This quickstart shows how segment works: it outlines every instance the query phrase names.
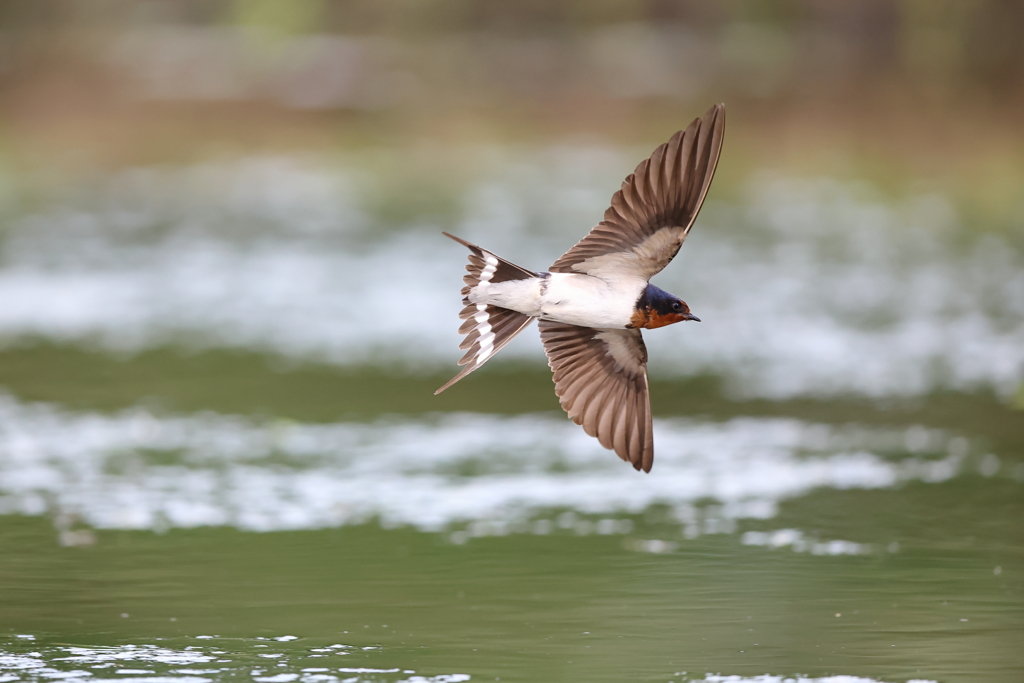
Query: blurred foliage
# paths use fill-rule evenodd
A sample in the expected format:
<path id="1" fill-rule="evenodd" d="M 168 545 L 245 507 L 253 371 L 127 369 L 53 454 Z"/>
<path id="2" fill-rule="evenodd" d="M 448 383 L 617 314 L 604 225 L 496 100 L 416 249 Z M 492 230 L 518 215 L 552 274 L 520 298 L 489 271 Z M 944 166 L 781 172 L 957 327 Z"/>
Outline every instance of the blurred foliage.
<path id="1" fill-rule="evenodd" d="M 68 0 L 7 0 L 0 5 L 6 81 L 30 66 L 31 57 L 56 53 L 76 37 L 103 29 L 115 32 L 135 27 L 256 27 L 277 35 L 393 36 L 413 41 L 439 35 L 449 38 L 459 35 L 554 39 L 567 49 L 550 52 L 537 43 L 526 43 L 552 78 L 564 85 L 580 79 L 580 72 L 564 68 L 585 34 L 621 27 L 639 27 L 642 40 L 631 46 L 641 51 L 662 31 L 679 31 L 683 41 L 696 41 L 705 53 L 721 52 L 733 67 L 761 70 L 786 66 L 786 85 L 772 95 L 792 95 L 817 82 L 844 89 L 859 82 L 884 88 L 883 79 L 895 79 L 899 86 L 938 91 L 984 92 L 995 98 L 1021 97 L 1024 75 L 1024 4 L 1016 0 L 844 0 L 801 0 L 703 2 L 695 0 L 555 0 L 494 3 L 483 0 L 133 0 L 107 0 L 85 3 Z M 485 59 L 490 46 L 486 40 L 470 45 L 470 51 Z M 447 64 L 452 70 L 474 64 Z M 705 67 L 695 61 L 682 68 Z M 95 50 L 96 44 L 79 47 Z"/>
<path id="2" fill-rule="evenodd" d="M 1022 382 L 1012 402 L 1012 407 L 1018 410 L 1024 411 L 1024 382 Z"/>
<path id="3" fill-rule="evenodd" d="M 718 189 L 727 193 L 757 169 L 775 168 L 791 174 L 867 179 L 892 195 L 937 191 L 950 197 L 975 228 L 1015 232 L 1024 229 L 1024 54 L 1024 4 L 1016 0 L 721 0 L 525 0 L 499 3 L 480 0 L 101 0 L 6 0 L 0 3 L 0 156 L 17 171 L 39 166 L 87 174 L 97 166 L 175 162 L 258 151 L 305 150 L 324 152 L 371 146 L 401 148 L 424 138 L 449 143 L 533 142 L 578 137 L 649 147 L 718 100 L 729 104 L 730 130 Z M 428 194 L 449 184 L 402 168 L 397 175 Z"/>
<path id="4" fill-rule="evenodd" d="M 235 0 L 231 5 L 229 21 L 238 25 L 255 27 L 285 36 L 315 32 L 322 26 L 324 16 L 325 4 L 324 0 L 301 0 L 297 2 L 282 2 L 278 0 Z"/>

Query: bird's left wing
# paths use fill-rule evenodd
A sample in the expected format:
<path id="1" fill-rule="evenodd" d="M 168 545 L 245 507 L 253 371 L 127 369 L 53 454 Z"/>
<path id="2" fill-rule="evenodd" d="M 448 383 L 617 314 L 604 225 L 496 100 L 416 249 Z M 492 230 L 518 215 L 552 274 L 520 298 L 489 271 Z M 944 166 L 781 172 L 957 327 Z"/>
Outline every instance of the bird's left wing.
<path id="1" fill-rule="evenodd" d="M 686 129 L 675 134 L 667 143 L 660 146 L 626 178 L 604 215 L 604 220 L 551 266 L 551 272 L 583 273 L 600 277 L 649 279 L 664 268 L 676 254 L 692 225 L 709 189 L 721 151 L 725 121 L 724 104 L 711 106 L 702 118 L 694 120 Z"/>
<path id="2" fill-rule="evenodd" d="M 599 329 L 564 324 L 541 319 L 539 323 L 542 341 L 552 370 L 556 393 L 569 417 L 604 446 L 614 451 L 638 470 L 650 471 L 653 461 L 653 437 L 646 366 L 647 352 L 639 330 Z"/>

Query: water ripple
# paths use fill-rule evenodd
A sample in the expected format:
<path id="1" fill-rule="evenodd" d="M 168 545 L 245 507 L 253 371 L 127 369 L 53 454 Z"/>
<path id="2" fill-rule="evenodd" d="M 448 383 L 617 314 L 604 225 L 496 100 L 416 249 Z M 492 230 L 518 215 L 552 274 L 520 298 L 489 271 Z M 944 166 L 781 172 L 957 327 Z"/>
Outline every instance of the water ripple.
<path id="1" fill-rule="evenodd" d="M 385 527 L 406 525 L 426 531 L 456 530 L 455 539 L 520 532 L 626 533 L 632 528 L 628 516 L 665 504 L 685 536 L 734 532 L 737 519 L 772 519 L 780 502 L 817 489 L 884 489 L 911 480 L 940 483 L 959 474 L 967 462 L 989 463 L 968 441 L 939 430 L 836 427 L 790 419 L 739 418 L 727 421 L 656 420 L 658 450 L 654 475 L 637 474 L 560 415 L 544 414 L 507 417 L 482 414 L 461 414 L 361 423 L 306 424 L 211 414 L 159 417 L 140 409 L 117 414 L 77 413 L 0 396 L 0 514 L 53 515 L 66 544 L 89 543 L 92 528 L 143 529 L 221 525 L 256 531 L 323 528 L 379 520 Z"/>

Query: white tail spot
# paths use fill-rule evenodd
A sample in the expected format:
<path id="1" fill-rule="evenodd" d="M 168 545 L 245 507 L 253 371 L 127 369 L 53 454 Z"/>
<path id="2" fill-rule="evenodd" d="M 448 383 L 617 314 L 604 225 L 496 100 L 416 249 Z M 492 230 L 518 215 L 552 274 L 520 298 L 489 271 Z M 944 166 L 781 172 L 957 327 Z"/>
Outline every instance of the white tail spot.
<path id="1" fill-rule="evenodd" d="M 487 360 L 494 350 L 493 344 L 495 336 L 489 321 L 489 317 L 486 304 L 477 304 L 477 312 L 473 317 L 477 324 L 479 350 L 475 360 L 477 364 L 481 364 Z"/>
<path id="2" fill-rule="evenodd" d="M 483 251 L 485 265 L 480 274 L 477 287 L 478 291 L 484 290 L 488 287 L 493 276 L 496 271 L 499 262 L 497 258 L 491 254 Z"/>

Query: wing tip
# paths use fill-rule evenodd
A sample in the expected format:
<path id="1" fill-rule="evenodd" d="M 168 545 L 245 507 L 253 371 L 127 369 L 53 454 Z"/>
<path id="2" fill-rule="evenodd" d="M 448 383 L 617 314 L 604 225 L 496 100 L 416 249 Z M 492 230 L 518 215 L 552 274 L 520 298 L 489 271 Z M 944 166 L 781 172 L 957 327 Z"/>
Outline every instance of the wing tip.
<path id="1" fill-rule="evenodd" d="M 455 384 L 469 374 L 479 366 L 471 366 L 464 369 L 433 393 L 434 397 L 438 395 Z"/>
<path id="2" fill-rule="evenodd" d="M 441 234 L 461 244 L 466 247 L 472 249 L 480 249 L 475 245 L 463 239 L 453 235 L 445 231 L 441 231 Z"/>
<path id="3" fill-rule="evenodd" d="M 653 449 L 649 454 L 645 454 L 642 464 L 636 469 L 641 470 L 645 473 L 650 473 L 653 466 Z"/>
<path id="4" fill-rule="evenodd" d="M 649 474 L 653 466 L 653 448 L 648 448 L 635 460 L 631 460 L 630 462 L 636 471 L 642 471 Z"/>
<path id="5" fill-rule="evenodd" d="M 717 137 L 721 138 L 724 134 L 724 130 L 726 114 L 725 104 L 721 102 L 711 106 L 703 117 L 704 122 L 714 127 L 717 131 Z"/>

